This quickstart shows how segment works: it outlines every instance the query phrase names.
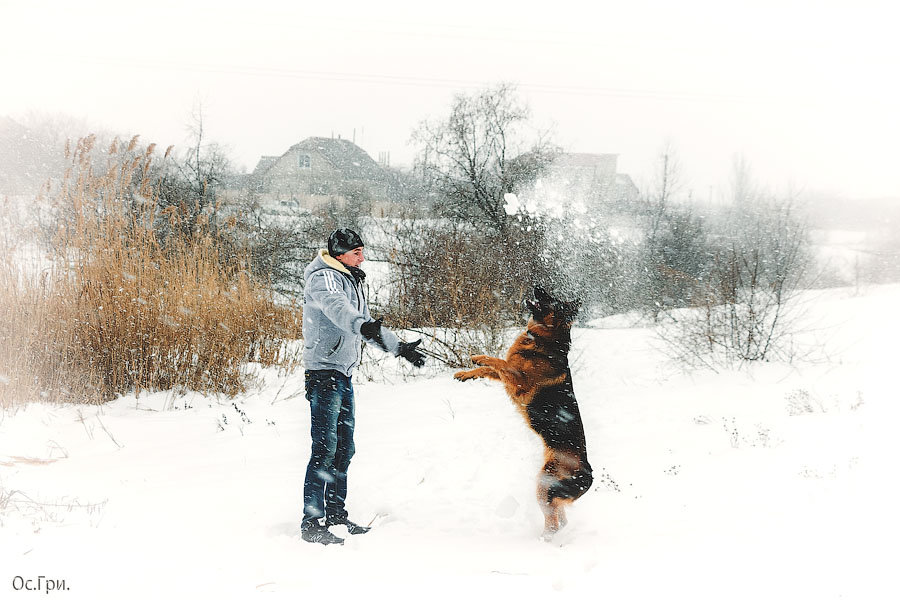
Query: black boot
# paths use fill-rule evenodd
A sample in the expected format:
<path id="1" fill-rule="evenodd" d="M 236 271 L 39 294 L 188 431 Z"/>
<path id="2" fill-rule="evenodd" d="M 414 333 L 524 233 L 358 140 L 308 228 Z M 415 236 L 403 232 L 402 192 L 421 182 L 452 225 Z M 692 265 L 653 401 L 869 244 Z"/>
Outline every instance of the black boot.
<path id="1" fill-rule="evenodd" d="M 319 543 L 324 545 L 335 544 L 343 545 L 344 541 L 342 538 L 336 536 L 329 531 L 327 527 L 319 523 L 318 520 L 305 521 L 301 525 L 301 536 L 303 540 L 313 543 Z"/>
<path id="2" fill-rule="evenodd" d="M 367 533 L 372 528 L 365 526 L 359 525 L 351 521 L 345 516 L 343 517 L 326 517 L 326 526 L 343 525 L 347 528 L 349 535 L 358 535 Z"/>

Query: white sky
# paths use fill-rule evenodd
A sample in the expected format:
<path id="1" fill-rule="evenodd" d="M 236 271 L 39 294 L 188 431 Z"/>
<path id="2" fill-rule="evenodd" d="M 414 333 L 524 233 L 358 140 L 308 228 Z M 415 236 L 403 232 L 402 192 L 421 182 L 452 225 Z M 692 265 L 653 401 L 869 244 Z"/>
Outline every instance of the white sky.
<path id="1" fill-rule="evenodd" d="M 619 169 L 645 181 L 664 142 L 670 140 L 679 152 L 685 176 L 699 198 L 727 185 L 733 155 L 740 153 L 750 162 L 757 179 L 775 189 L 827 190 L 851 197 L 900 197 L 900 43 L 889 3 L 866 0 L 840 2 L 791 0 L 740 2 L 585 2 L 519 3 L 458 0 L 443 3 L 346 1 L 334 4 L 254 0 L 241 3 L 156 0 L 152 2 L 0 0 L 0 114 L 16 118 L 30 111 L 63 112 L 123 134 L 140 133 L 144 142 L 183 145 L 191 108 L 200 100 L 209 137 L 227 146 L 237 163 L 252 169 L 261 154 L 281 154 L 292 144 L 313 135 L 353 138 L 374 157 L 389 150 L 393 165 L 410 161 L 409 133 L 421 119 L 447 114 L 453 94 L 507 81 L 517 84 L 538 125 L 555 125 L 556 140 L 570 151 L 620 154 Z"/>

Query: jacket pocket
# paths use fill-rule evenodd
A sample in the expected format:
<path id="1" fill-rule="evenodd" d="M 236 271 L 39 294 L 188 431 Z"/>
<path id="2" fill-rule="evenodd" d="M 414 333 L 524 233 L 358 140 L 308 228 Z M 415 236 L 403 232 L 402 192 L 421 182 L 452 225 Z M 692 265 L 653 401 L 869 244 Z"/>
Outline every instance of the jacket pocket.
<path id="1" fill-rule="evenodd" d="M 342 347 L 344 342 L 344 337 L 340 336 L 337 340 L 329 349 L 324 356 L 328 358 L 332 357 L 338 353 Z"/>

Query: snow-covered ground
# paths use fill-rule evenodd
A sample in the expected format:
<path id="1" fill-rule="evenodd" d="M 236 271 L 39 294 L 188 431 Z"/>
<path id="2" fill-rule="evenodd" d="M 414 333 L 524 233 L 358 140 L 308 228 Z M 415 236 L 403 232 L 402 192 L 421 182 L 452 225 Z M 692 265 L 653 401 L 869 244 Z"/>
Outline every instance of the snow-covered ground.
<path id="1" fill-rule="evenodd" d="M 626 598 L 896 598 L 897 494 L 894 461 L 898 453 L 897 341 L 900 337 L 900 286 L 881 286 L 859 297 L 844 289 L 810 295 L 811 337 L 822 345 L 819 362 L 799 365 L 763 364 L 732 372 L 680 374 L 657 349 L 650 329 L 585 328 L 574 331 L 573 371 L 595 477 L 594 488 L 569 509 L 569 526 L 550 543 L 539 541 L 543 521 L 533 494 L 542 449 L 497 385 L 484 381 L 458 383 L 438 368 L 415 380 L 388 373 L 384 382 L 357 381 L 357 454 L 351 466 L 348 505 L 353 519 L 376 525 L 368 535 L 348 538 L 344 547 L 310 545 L 298 539 L 302 481 L 308 454 L 308 406 L 302 394 L 302 372 L 283 377 L 261 371 L 259 388 L 235 400 L 165 394 L 123 398 L 101 407 L 30 405 L 0 416 L 0 596 L 12 598 L 49 581 L 66 583 L 65 598 L 245 597 L 264 592 L 293 598 L 338 597 L 444 598 L 507 595 L 511 598 L 585 597 Z"/>

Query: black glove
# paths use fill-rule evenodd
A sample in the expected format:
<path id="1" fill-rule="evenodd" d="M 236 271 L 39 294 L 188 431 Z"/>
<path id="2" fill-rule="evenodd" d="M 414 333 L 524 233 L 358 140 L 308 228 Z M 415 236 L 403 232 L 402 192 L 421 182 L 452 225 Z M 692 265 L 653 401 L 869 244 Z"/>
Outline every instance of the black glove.
<path id="1" fill-rule="evenodd" d="M 417 350 L 415 348 L 423 341 L 420 339 L 413 342 L 400 342 L 399 345 L 398 355 L 408 361 L 414 366 L 418 368 L 422 367 L 425 363 L 425 355 Z"/>
<path id="2" fill-rule="evenodd" d="M 381 318 L 363 323 L 360 327 L 361 333 L 364 338 L 370 342 L 373 343 L 386 352 L 388 352 L 388 350 L 381 331 L 382 319 Z"/>

